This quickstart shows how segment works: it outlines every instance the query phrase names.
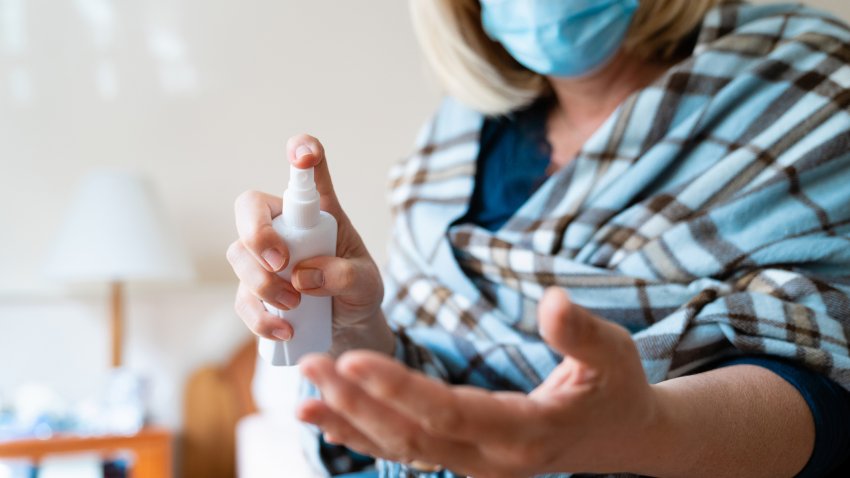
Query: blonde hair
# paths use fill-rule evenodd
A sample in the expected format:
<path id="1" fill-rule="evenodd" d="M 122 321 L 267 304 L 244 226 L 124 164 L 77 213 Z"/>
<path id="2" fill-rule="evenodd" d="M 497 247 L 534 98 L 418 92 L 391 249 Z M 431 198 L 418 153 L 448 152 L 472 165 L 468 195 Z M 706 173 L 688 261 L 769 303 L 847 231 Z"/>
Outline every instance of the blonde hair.
<path id="1" fill-rule="evenodd" d="M 482 26 L 479 0 L 410 0 L 414 28 L 425 56 L 445 90 L 460 101 L 485 114 L 494 115 L 504 114 L 526 105 L 550 91 L 550 86 L 545 77 L 529 70 L 516 62 L 502 46 L 488 37 Z M 697 27 L 708 10 L 721 0 L 641 0 L 624 43 L 624 51 L 647 61 L 663 61 L 672 59 L 681 40 Z"/>

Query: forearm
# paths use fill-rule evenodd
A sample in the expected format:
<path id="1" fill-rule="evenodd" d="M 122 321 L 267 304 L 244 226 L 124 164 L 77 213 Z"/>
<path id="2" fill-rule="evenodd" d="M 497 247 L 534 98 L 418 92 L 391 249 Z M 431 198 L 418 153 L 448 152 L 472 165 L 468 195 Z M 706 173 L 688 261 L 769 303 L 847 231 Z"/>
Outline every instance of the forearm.
<path id="1" fill-rule="evenodd" d="M 654 476 L 720 477 L 725 476 L 771 477 L 794 476 L 806 465 L 814 445 L 815 430 L 810 410 L 804 399 L 794 387 L 773 372 L 758 366 L 738 365 L 674 379 L 653 386 L 659 402 L 659 417 L 644 441 L 636 444 L 639 460 L 633 472 Z"/>

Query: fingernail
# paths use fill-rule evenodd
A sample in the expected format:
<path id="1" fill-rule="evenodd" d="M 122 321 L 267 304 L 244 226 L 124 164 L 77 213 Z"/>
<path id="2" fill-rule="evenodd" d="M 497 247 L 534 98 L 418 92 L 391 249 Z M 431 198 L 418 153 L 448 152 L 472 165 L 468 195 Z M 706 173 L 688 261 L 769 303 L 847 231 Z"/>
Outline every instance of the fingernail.
<path id="1" fill-rule="evenodd" d="M 280 293 L 277 297 L 277 301 L 281 304 L 287 306 L 290 310 L 298 306 L 300 302 L 299 295 L 286 291 Z"/>
<path id="2" fill-rule="evenodd" d="M 362 383 L 362 385 L 369 385 L 370 375 L 360 367 L 352 366 L 348 365 L 338 371 L 343 375 L 348 378 Z"/>
<path id="3" fill-rule="evenodd" d="M 588 367 L 579 367 L 577 382 L 580 383 L 585 383 L 589 382 L 594 381 L 599 377 L 599 371 Z"/>
<path id="4" fill-rule="evenodd" d="M 277 329 L 272 331 L 272 335 L 277 338 L 283 341 L 289 341 L 292 337 L 292 336 L 291 332 L 287 329 Z"/>
<path id="5" fill-rule="evenodd" d="M 299 159 L 306 155 L 311 154 L 313 154 L 313 151 L 306 145 L 301 145 L 296 149 L 295 153 L 296 159 Z"/>
<path id="6" fill-rule="evenodd" d="M 296 275 L 295 279 L 299 289 L 306 290 L 320 288 L 324 285 L 324 276 L 322 271 L 318 269 L 301 269 L 296 271 Z"/>
<path id="7" fill-rule="evenodd" d="M 357 382 L 363 382 L 364 385 L 368 385 L 366 382 L 375 377 L 371 376 L 369 372 L 374 370 L 366 365 L 365 365 L 358 355 L 346 353 L 342 355 L 336 363 L 336 369 L 339 374 Z"/>
<path id="8" fill-rule="evenodd" d="M 284 263 L 284 259 L 281 253 L 276 250 L 272 249 L 268 249 L 261 254 L 263 258 L 272 269 L 273 271 L 277 272 L 283 267 Z"/>

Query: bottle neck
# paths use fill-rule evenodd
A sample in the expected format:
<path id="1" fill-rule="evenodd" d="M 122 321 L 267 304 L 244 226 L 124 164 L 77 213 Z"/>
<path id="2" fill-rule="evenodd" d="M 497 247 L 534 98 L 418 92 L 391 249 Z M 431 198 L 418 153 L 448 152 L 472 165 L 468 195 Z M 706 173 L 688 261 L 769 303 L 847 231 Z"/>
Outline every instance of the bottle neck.
<path id="1" fill-rule="evenodd" d="M 315 194 L 315 198 L 306 199 L 301 195 L 292 194 L 288 188 L 284 195 L 283 220 L 285 225 L 302 229 L 309 229 L 314 227 L 319 223 L 320 211 L 318 194 Z"/>

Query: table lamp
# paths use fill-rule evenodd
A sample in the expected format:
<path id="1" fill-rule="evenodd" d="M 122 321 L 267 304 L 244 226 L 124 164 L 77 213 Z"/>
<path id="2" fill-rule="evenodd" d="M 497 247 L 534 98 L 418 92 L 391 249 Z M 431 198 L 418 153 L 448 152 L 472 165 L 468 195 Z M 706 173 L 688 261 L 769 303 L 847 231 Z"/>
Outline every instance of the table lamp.
<path id="1" fill-rule="evenodd" d="M 109 282 L 111 292 L 111 365 L 117 369 L 122 364 L 123 323 L 123 286 L 128 281 L 145 280 L 187 280 L 193 276 L 193 270 L 188 257 L 169 225 L 149 181 L 139 174 L 121 171 L 96 171 L 87 175 L 80 183 L 57 237 L 52 241 L 52 248 L 46 266 L 48 276 L 67 282 Z"/>

